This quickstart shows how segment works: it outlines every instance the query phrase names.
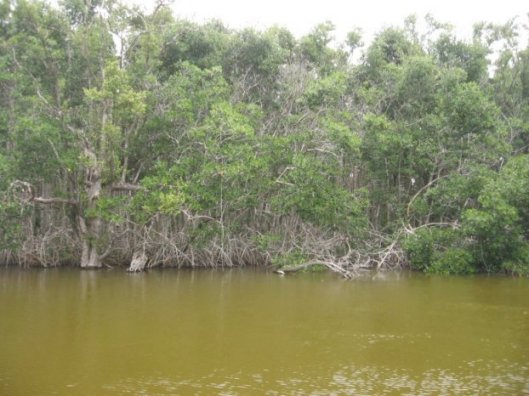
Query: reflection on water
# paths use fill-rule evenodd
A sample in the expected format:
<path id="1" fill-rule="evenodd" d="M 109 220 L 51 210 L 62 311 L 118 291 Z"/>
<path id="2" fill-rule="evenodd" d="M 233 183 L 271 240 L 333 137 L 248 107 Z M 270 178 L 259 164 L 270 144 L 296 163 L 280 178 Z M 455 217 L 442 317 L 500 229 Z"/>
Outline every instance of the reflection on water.
<path id="1" fill-rule="evenodd" d="M 370 275 L 355 281 L 346 281 L 324 274 L 283 277 L 256 271 L 155 271 L 144 274 L 128 274 L 118 271 L 47 270 L 41 271 L 1 270 L 0 278 L 0 394 L 127 395 L 217 394 L 320 395 L 378 395 L 529 394 L 529 280 L 494 277 L 444 278 L 405 273 Z"/>

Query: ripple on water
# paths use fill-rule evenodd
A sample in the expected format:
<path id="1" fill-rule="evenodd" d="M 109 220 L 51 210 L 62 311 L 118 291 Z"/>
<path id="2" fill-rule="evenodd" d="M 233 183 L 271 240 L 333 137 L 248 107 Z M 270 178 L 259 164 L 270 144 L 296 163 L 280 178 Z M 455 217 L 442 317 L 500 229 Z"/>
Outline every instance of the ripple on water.
<path id="1" fill-rule="evenodd" d="M 174 379 L 162 377 L 152 378 L 127 378 L 115 384 L 106 385 L 104 389 L 110 393 L 144 395 L 193 394 L 243 395 L 253 392 L 270 395 L 380 395 L 389 394 L 412 395 L 460 395 L 491 394 L 498 395 L 529 394 L 529 367 L 515 363 L 479 360 L 468 362 L 458 371 L 442 369 L 430 369 L 418 375 L 404 369 L 393 369 L 382 367 L 360 367 L 352 366 L 339 369 L 329 375 L 317 375 L 294 371 L 287 376 L 272 378 L 269 372 L 259 373 L 246 373 L 242 372 L 226 373 L 221 370 L 206 376 L 191 379 Z"/>

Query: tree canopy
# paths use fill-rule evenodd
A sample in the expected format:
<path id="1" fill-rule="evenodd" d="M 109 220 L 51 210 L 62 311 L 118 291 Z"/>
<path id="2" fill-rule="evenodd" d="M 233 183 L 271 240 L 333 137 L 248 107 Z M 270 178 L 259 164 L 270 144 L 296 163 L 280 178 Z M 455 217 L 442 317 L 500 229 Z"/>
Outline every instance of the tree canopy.
<path id="1" fill-rule="evenodd" d="M 361 31 L 354 28 L 340 46 L 333 41 L 334 24 L 326 21 L 299 39 L 284 28 L 232 30 L 216 20 L 201 24 L 176 18 L 162 1 L 150 14 L 115 0 L 93 1 L 63 0 L 58 7 L 39 0 L 3 0 L 0 6 L 0 245 L 3 261 L 25 265 L 53 266 L 71 263 L 86 268 L 131 264 L 133 269 L 156 266 L 286 265 L 316 262 L 344 268 L 408 266 L 418 270 L 446 273 L 499 272 L 529 274 L 529 46 L 519 40 L 523 25 L 510 21 L 504 25 L 477 24 L 472 41 L 456 37 L 449 26 L 427 16 L 428 32 L 417 32 L 414 18 L 379 32 L 364 48 Z"/>

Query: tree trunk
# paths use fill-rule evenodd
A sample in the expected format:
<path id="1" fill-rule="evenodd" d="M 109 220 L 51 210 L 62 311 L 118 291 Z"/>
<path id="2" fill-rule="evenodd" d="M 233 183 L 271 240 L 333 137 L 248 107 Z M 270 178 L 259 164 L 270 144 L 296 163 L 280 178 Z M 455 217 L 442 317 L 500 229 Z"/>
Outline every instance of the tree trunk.
<path id="1" fill-rule="evenodd" d="M 98 243 L 102 229 L 102 219 L 96 216 L 96 211 L 97 202 L 101 194 L 102 187 L 101 180 L 102 169 L 94 153 L 90 148 L 85 147 L 85 155 L 89 160 L 90 164 L 87 168 L 85 176 L 85 189 L 88 199 L 86 210 L 94 217 L 87 219 L 81 214 L 79 217 L 79 228 L 81 232 L 82 243 L 81 268 L 100 268 L 103 266 L 101 256 L 98 251 Z"/>
<path id="2" fill-rule="evenodd" d="M 86 269 L 95 268 L 102 268 L 102 262 L 101 257 L 98 251 L 97 242 L 101 226 L 101 219 L 94 219 L 86 220 L 80 216 L 79 220 L 82 242 L 81 267 Z"/>
<path id="3" fill-rule="evenodd" d="M 81 260 L 81 268 L 87 269 L 96 268 L 102 268 L 102 263 L 96 246 L 90 243 L 90 241 L 84 240 L 83 243 L 82 253 Z"/>

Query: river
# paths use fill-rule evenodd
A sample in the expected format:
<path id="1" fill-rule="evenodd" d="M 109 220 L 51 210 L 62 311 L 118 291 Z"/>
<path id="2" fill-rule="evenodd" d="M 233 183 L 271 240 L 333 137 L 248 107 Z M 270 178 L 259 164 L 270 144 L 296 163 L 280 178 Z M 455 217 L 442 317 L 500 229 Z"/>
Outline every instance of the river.
<path id="1" fill-rule="evenodd" d="M 130 275 L 120 270 L 100 271 L 83 271 L 72 269 L 36 270 L 2 269 L 0 273 L 0 395 L 307 395 L 476 395 L 512 395 L 529 394 L 529 279 L 493 276 L 443 277 L 404 272 L 371 275 L 350 282 L 328 274 L 298 274 L 284 277 L 256 270 L 204 271 L 163 270 Z"/>

